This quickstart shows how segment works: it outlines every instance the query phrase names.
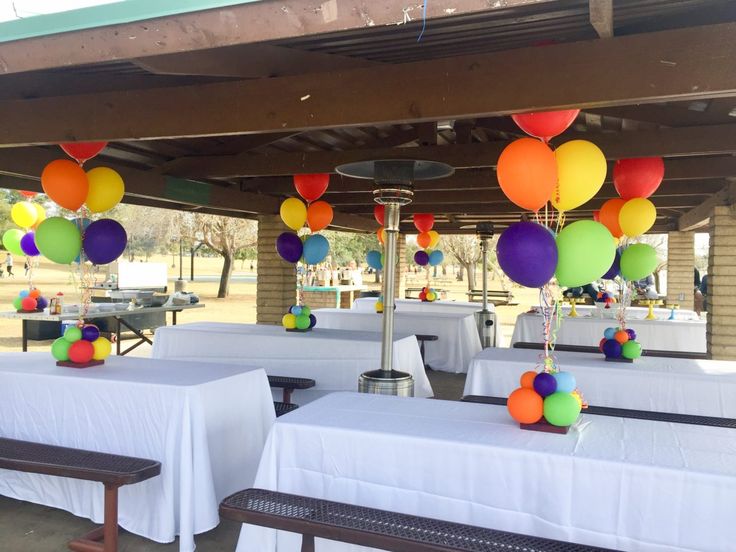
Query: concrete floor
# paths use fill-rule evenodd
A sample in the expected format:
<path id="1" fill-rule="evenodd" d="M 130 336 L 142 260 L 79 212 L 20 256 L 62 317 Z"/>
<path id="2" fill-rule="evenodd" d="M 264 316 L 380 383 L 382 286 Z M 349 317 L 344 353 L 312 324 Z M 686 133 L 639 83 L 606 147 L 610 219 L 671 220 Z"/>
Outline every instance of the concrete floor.
<path id="1" fill-rule="evenodd" d="M 67 542 L 93 529 L 95 525 L 89 520 L 75 516 L 67 512 L 43 506 L 15 500 L 0 496 L 0 552 L 62 552 L 68 550 L 66 546 Z M 223 520 L 217 528 L 196 537 L 197 552 L 227 552 L 234 551 L 239 533 L 240 524 Z M 437 399 L 457 400 L 461 397 L 466 374 L 454 374 L 429 370 L 428 375 Z M 119 547 L 119 552 L 174 552 L 178 550 L 178 541 L 167 544 L 161 544 L 121 531 Z"/>

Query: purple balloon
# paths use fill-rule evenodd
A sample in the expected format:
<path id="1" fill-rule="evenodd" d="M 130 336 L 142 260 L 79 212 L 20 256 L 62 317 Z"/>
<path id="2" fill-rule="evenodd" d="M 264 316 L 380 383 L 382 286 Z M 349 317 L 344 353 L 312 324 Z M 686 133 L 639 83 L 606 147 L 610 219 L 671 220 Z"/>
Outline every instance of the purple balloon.
<path id="1" fill-rule="evenodd" d="M 82 332 L 82 339 L 90 342 L 94 341 L 100 337 L 100 329 L 96 326 L 91 324 L 83 325 Z"/>
<path id="2" fill-rule="evenodd" d="M 43 309 L 47 307 L 48 306 L 48 302 L 45 298 L 41 296 L 37 298 L 37 308 L 39 309 Z"/>
<path id="3" fill-rule="evenodd" d="M 414 261 L 417 265 L 422 266 L 426 266 L 429 262 L 429 255 L 424 251 L 420 250 L 415 253 L 414 257 Z"/>
<path id="4" fill-rule="evenodd" d="M 28 256 L 38 256 L 40 252 L 35 243 L 35 232 L 28 232 L 24 234 L 20 241 L 20 246 L 23 252 Z"/>
<path id="5" fill-rule="evenodd" d="M 496 249 L 498 262 L 505 274 L 511 279 L 517 283 L 527 287 L 536 288 L 541 287 L 551 279 L 557 266 L 558 254 L 554 236 L 545 226 L 532 222 L 519 222 L 511 225 L 502 233 L 498 241 Z"/>
<path id="6" fill-rule="evenodd" d="M 629 337 L 629 340 L 636 340 L 636 332 L 632 329 L 626 329 L 626 331 Z"/>
<path id="7" fill-rule="evenodd" d="M 289 232 L 284 232 L 278 236 L 276 243 L 276 248 L 279 255 L 286 261 L 290 263 L 297 263 L 301 257 L 303 252 L 303 245 L 301 240 L 295 233 Z"/>
<path id="8" fill-rule="evenodd" d="M 83 243 L 83 249 L 86 256 L 89 261 L 96 265 L 102 265 L 111 263 L 119 257 L 124 251 L 127 244 L 127 233 L 120 223 L 111 219 L 101 219 L 91 223 L 84 232 Z"/>
<path id="9" fill-rule="evenodd" d="M 608 339 L 603 345 L 603 352 L 607 358 L 620 358 L 622 351 L 622 347 L 620 343 L 614 339 Z"/>
<path id="10" fill-rule="evenodd" d="M 618 250 L 616 250 L 614 259 L 612 264 L 608 271 L 602 276 L 602 279 L 613 279 L 620 274 L 620 260 L 621 256 Z"/>
<path id="11" fill-rule="evenodd" d="M 553 375 L 545 372 L 541 372 L 534 378 L 533 385 L 534 389 L 540 396 L 545 397 L 554 393 L 557 389 L 557 381 Z"/>
<path id="12" fill-rule="evenodd" d="M 309 315 L 310 321 L 309 329 L 310 328 L 312 328 L 316 325 L 317 321 L 316 317 L 312 314 Z"/>

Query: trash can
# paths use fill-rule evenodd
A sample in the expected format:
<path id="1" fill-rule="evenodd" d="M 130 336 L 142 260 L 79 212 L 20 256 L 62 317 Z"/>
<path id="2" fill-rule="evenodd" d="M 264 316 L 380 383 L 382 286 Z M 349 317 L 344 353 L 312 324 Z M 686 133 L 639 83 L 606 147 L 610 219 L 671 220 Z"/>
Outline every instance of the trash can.
<path id="1" fill-rule="evenodd" d="M 381 370 L 376 370 L 362 373 L 359 380 L 359 392 L 410 397 L 414 397 L 414 383 L 411 374 L 395 370 L 388 372 Z"/>

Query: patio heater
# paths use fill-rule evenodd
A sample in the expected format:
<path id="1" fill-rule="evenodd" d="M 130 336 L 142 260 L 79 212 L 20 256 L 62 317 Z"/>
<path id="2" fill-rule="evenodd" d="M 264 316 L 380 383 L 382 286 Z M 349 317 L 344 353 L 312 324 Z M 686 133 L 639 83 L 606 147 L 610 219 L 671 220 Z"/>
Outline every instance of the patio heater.
<path id="1" fill-rule="evenodd" d="M 492 223 L 478 223 L 476 226 L 476 234 L 480 240 L 482 257 L 482 309 L 474 314 L 481 342 L 483 348 L 494 347 L 496 340 L 496 317 L 494 312 L 489 311 L 488 306 L 488 244 L 494 233 L 494 228 Z"/>
<path id="2" fill-rule="evenodd" d="M 410 374 L 395 369 L 392 365 L 397 240 L 399 231 L 400 208 L 411 203 L 413 196 L 413 183 L 418 180 L 428 180 L 446 177 L 454 174 L 454 168 L 443 163 L 429 161 L 397 159 L 355 162 L 335 167 L 338 173 L 345 176 L 363 179 L 371 179 L 378 185 L 374 192 L 374 202 L 385 206 L 384 217 L 384 227 L 386 232 L 383 274 L 383 303 L 381 365 L 380 369 L 363 373 L 359 380 L 359 392 L 407 396 L 413 396 L 414 386 L 413 378 Z"/>

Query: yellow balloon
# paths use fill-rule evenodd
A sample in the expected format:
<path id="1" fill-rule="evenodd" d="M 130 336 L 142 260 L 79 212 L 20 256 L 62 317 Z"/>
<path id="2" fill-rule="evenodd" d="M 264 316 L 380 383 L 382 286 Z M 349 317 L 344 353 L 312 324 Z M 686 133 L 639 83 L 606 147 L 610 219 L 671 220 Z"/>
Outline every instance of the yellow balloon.
<path id="1" fill-rule="evenodd" d="M 99 213 L 112 209 L 122 200 L 125 189 L 122 177 L 115 170 L 105 167 L 97 167 L 87 172 L 87 176 L 89 184 L 89 191 L 85 202 L 91 213 Z"/>
<path id="2" fill-rule="evenodd" d="M 93 350 L 93 360 L 103 360 L 111 354 L 112 346 L 111 342 L 107 339 L 103 337 L 99 337 L 94 341 L 92 342 Z"/>
<path id="3" fill-rule="evenodd" d="M 37 216 L 37 212 L 32 203 L 26 201 L 22 201 L 13 205 L 11 212 L 11 217 L 14 223 L 23 228 L 31 228 L 36 222 Z"/>
<path id="4" fill-rule="evenodd" d="M 282 318 L 282 326 L 288 329 L 292 329 L 296 328 L 296 316 L 290 313 L 286 313 Z"/>
<path id="5" fill-rule="evenodd" d="M 46 219 L 46 213 L 42 205 L 35 203 L 31 203 L 37 212 L 37 216 L 36 220 L 34 224 L 34 228 L 37 228 L 40 223 Z"/>
<path id="6" fill-rule="evenodd" d="M 280 211 L 280 215 L 284 223 L 293 230 L 297 231 L 304 226 L 307 216 L 307 207 L 301 200 L 292 197 L 287 199 L 281 204 Z"/>
<path id="7" fill-rule="evenodd" d="M 619 224 L 624 234 L 629 237 L 636 237 L 645 233 L 654 225 L 656 218 L 656 209 L 653 203 L 649 199 L 643 198 L 634 198 L 628 200 L 621 208 L 619 214 Z"/>
<path id="8" fill-rule="evenodd" d="M 430 236 L 430 243 L 428 249 L 435 249 L 440 239 L 440 236 L 438 232 L 434 230 L 431 230 L 427 232 Z"/>
<path id="9" fill-rule="evenodd" d="M 601 150 L 593 143 L 583 140 L 573 140 L 563 144 L 555 150 L 558 172 L 558 182 L 552 195 L 551 201 L 554 207 L 560 211 L 568 211 L 582 205 L 594 197 L 604 183 L 607 169 L 605 157 Z"/>

